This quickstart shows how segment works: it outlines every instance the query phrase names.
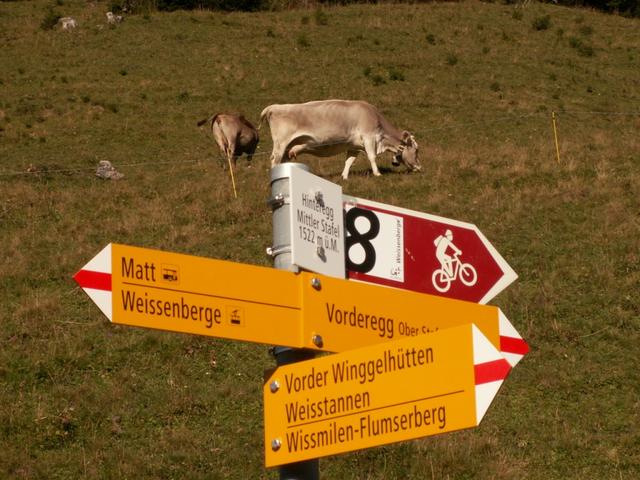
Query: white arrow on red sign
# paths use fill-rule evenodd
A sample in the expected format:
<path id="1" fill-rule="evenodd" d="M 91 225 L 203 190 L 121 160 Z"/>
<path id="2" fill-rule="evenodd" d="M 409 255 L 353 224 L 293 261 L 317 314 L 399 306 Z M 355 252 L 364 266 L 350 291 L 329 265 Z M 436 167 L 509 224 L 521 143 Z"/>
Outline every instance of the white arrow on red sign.
<path id="1" fill-rule="evenodd" d="M 346 256 L 348 278 L 404 289 L 484 304 L 488 302 L 517 278 L 515 272 L 475 225 L 455 220 L 396 207 L 349 196 L 342 196 L 345 208 Z"/>

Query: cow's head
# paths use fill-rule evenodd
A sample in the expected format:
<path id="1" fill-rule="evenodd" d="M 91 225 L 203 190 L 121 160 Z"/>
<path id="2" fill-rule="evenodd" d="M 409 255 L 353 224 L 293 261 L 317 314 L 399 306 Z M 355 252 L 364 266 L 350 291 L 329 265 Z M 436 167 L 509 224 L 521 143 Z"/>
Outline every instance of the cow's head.
<path id="1" fill-rule="evenodd" d="M 418 156 L 419 147 L 413 135 L 407 131 L 403 131 L 403 138 L 401 143 L 398 147 L 398 151 L 396 154 L 392 163 L 395 167 L 403 163 L 412 171 L 420 171 L 421 167 Z"/>

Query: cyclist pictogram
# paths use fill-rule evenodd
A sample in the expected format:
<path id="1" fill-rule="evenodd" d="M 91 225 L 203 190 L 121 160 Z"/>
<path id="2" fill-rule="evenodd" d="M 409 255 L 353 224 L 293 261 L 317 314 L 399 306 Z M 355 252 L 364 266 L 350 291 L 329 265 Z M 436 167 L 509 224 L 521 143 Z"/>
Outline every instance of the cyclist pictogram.
<path id="1" fill-rule="evenodd" d="M 477 280 L 477 273 L 472 264 L 462 262 L 459 257 L 463 252 L 453 244 L 453 233 L 448 228 L 444 235 L 439 236 L 433 241 L 436 248 L 435 254 L 442 267 L 433 272 L 432 277 L 432 284 L 437 291 L 444 293 L 448 291 L 453 281 L 459 279 L 466 286 L 474 286 Z"/>

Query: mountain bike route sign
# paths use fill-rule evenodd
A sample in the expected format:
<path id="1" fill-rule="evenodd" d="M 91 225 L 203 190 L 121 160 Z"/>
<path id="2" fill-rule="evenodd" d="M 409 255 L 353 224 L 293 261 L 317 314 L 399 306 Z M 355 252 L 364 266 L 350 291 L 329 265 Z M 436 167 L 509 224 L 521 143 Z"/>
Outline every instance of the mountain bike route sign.
<path id="1" fill-rule="evenodd" d="M 517 275 L 495 248 L 475 225 L 459 221 L 348 196 L 342 196 L 345 214 L 347 278 L 356 280 L 484 304 L 488 302 L 515 280 Z"/>

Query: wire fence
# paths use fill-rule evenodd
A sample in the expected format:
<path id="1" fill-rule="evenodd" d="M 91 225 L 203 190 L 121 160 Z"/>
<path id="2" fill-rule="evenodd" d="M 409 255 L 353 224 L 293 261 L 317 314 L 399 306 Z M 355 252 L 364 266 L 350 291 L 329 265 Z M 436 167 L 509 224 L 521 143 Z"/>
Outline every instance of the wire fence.
<path id="1" fill-rule="evenodd" d="M 64 174 L 81 172 L 86 171 L 95 171 L 97 167 L 93 166 L 91 167 L 75 167 L 59 169 L 50 169 L 40 170 L 36 169 L 32 171 L 28 170 L 26 171 L 0 172 L 0 176 L 16 176 L 25 175 L 48 174 Z M 175 164 L 175 161 L 151 161 L 147 162 L 140 162 L 125 164 L 119 164 L 117 168 L 130 167 L 136 167 L 152 165 Z M 182 164 L 192 164 L 199 163 L 199 160 L 193 160 L 180 162 Z"/>
<path id="2" fill-rule="evenodd" d="M 517 115 L 503 115 L 495 117 L 490 117 L 468 122 L 458 123 L 453 125 L 431 128 L 426 131 L 427 135 L 432 134 L 436 134 L 454 130 L 459 130 L 473 126 L 519 121 L 537 117 L 542 117 L 546 118 L 553 116 L 554 123 L 563 116 L 585 116 L 640 117 L 640 111 L 603 111 L 581 110 L 564 110 L 560 112 L 536 112 Z M 0 178 L 5 177 L 18 176 L 62 174 L 70 174 L 82 172 L 95 171 L 97 167 L 81 166 L 58 169 L 40 169 L 36 168 L 19 171 L 12 171 L 0 172 Z M 120 164 L 116 167 L 121 168 L 130 168 L 143 167 L 151 165 L 166 165 L 170 164 L 175 165 L 176 161 L 145 161 L 140 162 Z M 189 160 L 185 161 L 181 161 L 179 165 L 191 165 L 201 163 L 201 160 Z M 270 156 L 272 152 L 255 152 L 252 157 L 263 157 Z M 318 146 L 331 146 L 341 143 L 341 142 L 323 144 Z"/>

